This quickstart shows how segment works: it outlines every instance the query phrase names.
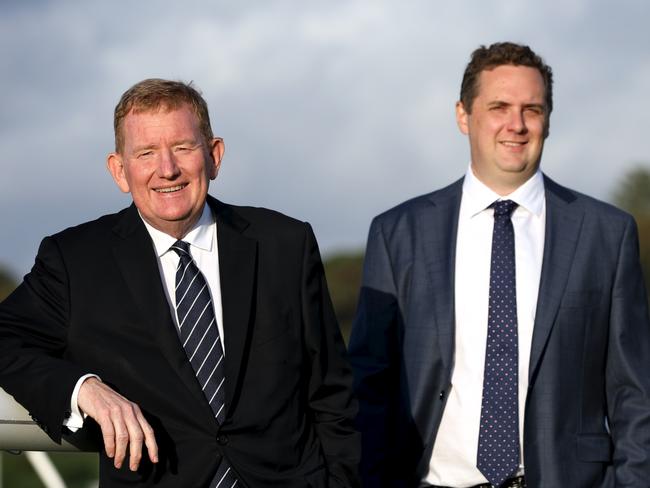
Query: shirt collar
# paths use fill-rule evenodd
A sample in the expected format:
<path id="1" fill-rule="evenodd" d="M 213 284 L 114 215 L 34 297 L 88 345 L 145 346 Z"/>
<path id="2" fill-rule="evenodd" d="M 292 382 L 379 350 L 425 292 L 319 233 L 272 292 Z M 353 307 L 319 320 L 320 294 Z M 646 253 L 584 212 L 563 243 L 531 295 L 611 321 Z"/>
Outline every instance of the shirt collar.
<path id="1" fill-rule="evenodd" d="M 477 178 L 474 174 L 470 164 L 465 176 L 463 183 L 463 203 L 469 216 L 473 216 L 481 212 L 490 206 L 494 201 L 509 199 L 517 203 L 519 207 L 523 208 L 538 217 L 542 216 L 544 209 L 545 198 L 544 193 L 544 183 L 541 171 L 538 169 L 532 177 L 510 194 L 506 196 L 502 196 L 493 191 Z"/>
<path id="2" fill-rule="evenodd" d="M 215 221 L 211 211 L 209 205 L 205 204 L 201 216 L 189 232 L 184 236 L 182 240 L 193 246 L 209 252 L 212 250 L 214 233 L 212 231 Z M 155 228 L 143 219 L 141 215 L 140 216 L 153 241 L 157 256 L 160 257 L 170 250 L 170 247 L 175 243 L 177 239 Z"/>

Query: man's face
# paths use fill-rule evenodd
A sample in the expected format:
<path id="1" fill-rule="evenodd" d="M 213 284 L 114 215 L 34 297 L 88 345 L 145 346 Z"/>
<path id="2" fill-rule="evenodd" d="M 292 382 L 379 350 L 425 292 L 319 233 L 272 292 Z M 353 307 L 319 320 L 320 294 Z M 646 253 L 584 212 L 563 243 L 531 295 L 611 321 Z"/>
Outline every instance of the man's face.
<path id="1" fill-rule="evenodd" d="M 123 120 L 124 145 L 121 152 L 109 155 L 107 165 L 116 183 L 123 192 L 130 192 L 136 206 L 145 220 L 154 227 L 177 238 L 182 238 L 201 215 L 210 181 L 216 178 L 224 148 L 221 139 L 214 139 L 208 143 L 204 138 L 199 128 L 199 121 L 189 105 L 183 105 L 180 109 L 170 110 L 163 109 L 139 113 L 130 112 Z"/>
<path id="2" fill-rule="evenodd" d="M 503 65 L 490 70 L 482 71 L 479 76 L 478 91 L 469 114 L 461 102 L 457 102 L 456 110 L 457 122 L 461 132 L 469 136 L 472 166 L 475 175 L 486 185 L 501 195 L 509 194 L 526 181 L 535 173 L 540 163 L 544 142 L 548 129 L 548 112 L 545 102 L 545 88 L 543 78 L 537 69 L 523 66 Z"/>

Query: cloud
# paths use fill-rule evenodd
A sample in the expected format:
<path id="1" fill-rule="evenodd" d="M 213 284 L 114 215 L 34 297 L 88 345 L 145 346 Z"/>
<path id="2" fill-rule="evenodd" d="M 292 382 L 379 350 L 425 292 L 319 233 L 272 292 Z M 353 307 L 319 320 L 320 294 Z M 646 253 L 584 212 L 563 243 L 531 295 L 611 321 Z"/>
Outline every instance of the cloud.
<path id="1" fill-rule="evenodd" d="M 214 129 L 226 139 L 226 155 L 220 176 L 210 193 L 229 202 L 272 207 L 312 223 L 324 252 L 363 246 L 371 216 L 403 200 L 449 183 L 463 173 L 468 161 L 467 143 L 455 128 L 453 110 L 464 66 L 475 46 L 506 39 L 529 43 L 554 67 L 556 107 L 542 167 L 558 181 L 606 199 L 618 175 L 633 162 L 649 160 L 644 131 L 650 125 L 647 89 L 650 84 L 650 40 L 645 24 L 650 8 L 645 2 L 621 1 L 615 9 L 602 0 L 536 4 L 507 1 L 486 2 L 370 1 L 185 2 L 160 1 L 152 2 L 4 2 L 0 8 L 0 106 L 0 138 L 4 188 L 0 196 L 0 214 L 7 237 L 0 251 L 0 260 L 18 274 L 28 271 L 41 236 L 126 206 L 130 200 L 118 192 L 104 168 L 105 155 L 112 149 L 112 110 L 122 92 L 138 80 L 152 76 L 195 81 L 209 102 Z"/>

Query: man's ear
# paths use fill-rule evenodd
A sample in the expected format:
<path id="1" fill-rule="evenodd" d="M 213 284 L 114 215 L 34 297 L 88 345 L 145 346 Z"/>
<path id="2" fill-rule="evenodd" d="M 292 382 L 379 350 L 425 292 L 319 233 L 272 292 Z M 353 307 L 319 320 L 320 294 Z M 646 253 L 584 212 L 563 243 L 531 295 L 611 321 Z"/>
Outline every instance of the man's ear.
<path id="1" fill-rule="evenodd" d="M 209 168 L 209 175 L 211 180 L 214 180 L 217 176 L 225 150 L 225 146 L 222 138 L 217 138 L 212 139 L 210 143 L 210 153 L 212 157 L 212 162 Z"/>
<path id="2" fill-rule="evenodd" d="M 115 182 L 122 192 L 126 193 L 130 192 L 130 189 L 126 175 L 123 158 L 119 153 L 110 153 L 107 158 L 107 168 L 113 178 Z"/>
<path id="3" fill-rule="evenodd" d="M 456 115 L 456 119 L 459 129 L 463 134 L 468 135 L 469 131 L 469 113 L 465 109 L 464 105 L 462 101 L 458 101 L 455 107 Z"/>

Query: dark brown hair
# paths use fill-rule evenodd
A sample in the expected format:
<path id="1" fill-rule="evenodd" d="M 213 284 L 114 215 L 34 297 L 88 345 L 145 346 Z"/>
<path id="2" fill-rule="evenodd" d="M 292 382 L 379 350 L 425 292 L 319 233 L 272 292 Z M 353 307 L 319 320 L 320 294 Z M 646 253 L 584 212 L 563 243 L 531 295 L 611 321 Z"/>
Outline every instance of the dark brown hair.
<path id="1" fill-rule="evenodd" d="M 470 61 L 465 70 L 461 86 L 460 99 L 467 113 L 471 113 L 473 101 L 477 95 L 479 87 L 479 74 L 485 70 L 490 70 L 503 65 L 525 66 L 537 69 L 540 73 L 543 79 L 545 87 L 545 100 L 547 108 L 547 117 L 551 112 L 553 107 L 552 94 L 552 70 L 530 47 L 510 42 L 498 42 L 487 47 L 482 45 L 472 53 Z"/>
<path id="2" fill-rule="evenodd" d="M 188 83 L 159 79 L 146 79 L 135 84 L 124 93 L 115 109 L 114 116 L 115 149 L 118 153 L 122 151 L 124 143 L 123 126 L 124 119 L 129 112 L 138 113 L 159 110 L 159 109 L 172 110 L 178 109 L 184 104 L 188 104 L 197 116 L 201 132 L 208 147 L 213 137 L 213 133 L 211 128 L 207 104 L 199 91 L 192 86 L 192 82 Z"/>

